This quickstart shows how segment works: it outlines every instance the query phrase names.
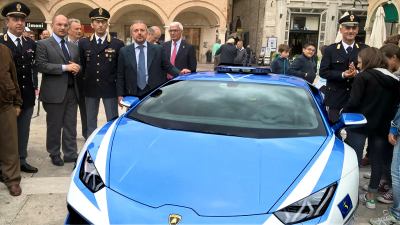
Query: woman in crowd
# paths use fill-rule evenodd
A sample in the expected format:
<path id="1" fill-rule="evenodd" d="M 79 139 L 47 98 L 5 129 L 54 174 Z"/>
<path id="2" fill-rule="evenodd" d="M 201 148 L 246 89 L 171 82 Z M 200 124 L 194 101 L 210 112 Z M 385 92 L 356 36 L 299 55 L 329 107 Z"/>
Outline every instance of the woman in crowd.
<path id="1" fill-rule="evenodd" d="M 392 189 L 381 196 L 377 197 L 378 201 L 385 203 L 394 203 L 388 210 L 384 210 L 382 217 L 376 218 L 371 218 L 369 222 L 373 225 L 392 224 L 400 224 L 400 146 L 398 141 L 398 137 L 400 134 L 400 106 L 399 104 L 396 115 L 391 123 L 391 126 L 388 137 L 388 141 L 394 146 L 393 152 L 393 156 L 391 166 Z M 388 69 L 398 76 L 399 75 L 400 61 L 400 49 L 397 45 L 393 44 L 387 44 L 380 49 L 386 57 L 388 62 Z"/>
<path id="2" fill-rule="evenodd" d="M 347 142 L 354 148 L 360 161 L 363 152 L 365 141 L 365 137 L 368 137 L 369 153 L 369 158 L 371 165 L 371 177 L 367 192 L 360 195 L 360 201 L 365 203 L 366 207 L 372 209 L 376 208 L 375 198 L 382 175 L 385 171 L 383 165 L 387 162 L 391 161 L 392 151 L 390 144 L 387 139 L 387 134 L 390 127 L 390 121 L 394 116 L 399 99 L 398 89 L 399 87 L 399 79 L 389 71 L 387 69 L 387 62 L 385 57 L 382 52 L 375 48 L 368 48 L 361 50 L 358 56 L 358 66 L 361 72 L 357 74 L 353 83 L 349 100 L 343 109 L 343 112 L 347 112 L 362 113 L 366 118 L 368 122 L 366 127 L 349 130 L 349 136 L 356 134 L 359 137 Z M 390 177 L 390 174 L 386 174 L 385 177 Z"/>
<path id="3" fill-rule="evenodd" d="M 307 81 L 312 84 L 313 83 L 316 76 L 316 70 L 317 66 L 315 61 L 313 57 L 314 57 L 316 51 L 316 47 L 312 44 L 308 43 L 304 45 L 303 44 L 302 54 L 296 58 L 293 62 L 289 67 L 288 72 L 288 74 L 294 76 L 299 77 Z"/>

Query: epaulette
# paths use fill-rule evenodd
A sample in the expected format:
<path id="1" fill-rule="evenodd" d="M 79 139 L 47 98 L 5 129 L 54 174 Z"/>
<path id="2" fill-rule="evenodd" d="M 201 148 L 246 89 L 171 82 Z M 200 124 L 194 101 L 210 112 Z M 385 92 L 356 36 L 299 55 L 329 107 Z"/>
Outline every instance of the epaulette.
<path id="1" fill-rule="evenodd" d="M 359 48 L 359 46 L 356 42 L 355 44 L 356 48 Z"/>
<path id="2" fill-rule="evenodd" d="M 8 40 L 8 35 L 6 34 L 3 35 L 3 39 L 6 43 Z"/>
<path id="3" fill-rule="evenodd" d="M 341 45 L 339 42 L 336 47 L 336 49 L 340 49 Z"/>
<path id="4" fill-rule="evenodd" d="M 90 38 L 90 41 L 92 41 L 94 37 L 94 34 L 92 34 Z"/>

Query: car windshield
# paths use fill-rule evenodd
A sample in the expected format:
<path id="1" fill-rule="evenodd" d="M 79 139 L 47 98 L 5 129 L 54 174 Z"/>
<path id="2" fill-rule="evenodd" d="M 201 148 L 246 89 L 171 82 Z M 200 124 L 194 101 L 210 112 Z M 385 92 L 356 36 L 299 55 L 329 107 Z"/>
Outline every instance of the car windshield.
<path id="1" fill-rule="evenodd" d="M 271 84 L 225 81 L 202 81 L 191 80 L 187 81 L 179 81 L 163 87 L 153 93 L 127 115 L 131 118 L 155 126 L 167 129 L 181 130 L 197 132 L 257 138 L 286 137 L 325 136 L 326 132 L 319 113 L 313 100 L 308 92 L 304 88 Z"/>

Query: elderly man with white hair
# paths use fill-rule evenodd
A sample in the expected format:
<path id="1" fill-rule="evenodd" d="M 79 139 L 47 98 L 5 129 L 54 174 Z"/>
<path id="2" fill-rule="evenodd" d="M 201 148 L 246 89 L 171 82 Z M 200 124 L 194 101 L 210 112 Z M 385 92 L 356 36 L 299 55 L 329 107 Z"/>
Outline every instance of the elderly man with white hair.
<path id="1" fill-rule="evenodd" d="M 176 67 L 180 70 L 184 69 L 188 69 L 192 72 L 196 72 L 197 67 L 197 63 L 196 54 L 194 47 L 188 43 L 182 38 L 183 28 L 182 24 L 179 22 L 172 22 L 169 27 L 169 33 L 172 40 L 165 42 L 163 46 L 166 53 L 167 59 Z"/>

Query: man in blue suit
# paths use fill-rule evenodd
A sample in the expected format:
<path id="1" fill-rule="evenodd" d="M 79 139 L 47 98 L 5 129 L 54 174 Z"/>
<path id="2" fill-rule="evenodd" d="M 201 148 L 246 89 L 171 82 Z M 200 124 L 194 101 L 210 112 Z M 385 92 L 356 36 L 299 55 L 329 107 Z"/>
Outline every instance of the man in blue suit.
<path id="1" fill-rule="evenodd" d="M 142 21 L 135 21 L 131 26 L 130 30 L 133 41 L 131 45 L 121 48 L 118 59 L 117 86 L 117 93 L 119 101 L 126 95 L 135 96 L 142 98 L 150 92 L 167 81 L 167 78 L 164 71 L 174 76 L 181 74 L 191 73 L 189 69 L 183 69 L 180 71 L 169 62 L 164 51 L 162 46 L 152 44 L 146 41 L 147 35 L 147 25 Z"/>

